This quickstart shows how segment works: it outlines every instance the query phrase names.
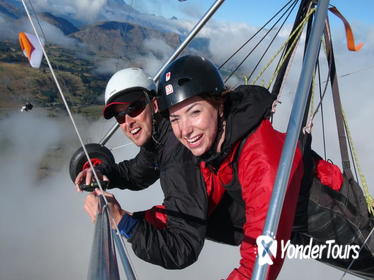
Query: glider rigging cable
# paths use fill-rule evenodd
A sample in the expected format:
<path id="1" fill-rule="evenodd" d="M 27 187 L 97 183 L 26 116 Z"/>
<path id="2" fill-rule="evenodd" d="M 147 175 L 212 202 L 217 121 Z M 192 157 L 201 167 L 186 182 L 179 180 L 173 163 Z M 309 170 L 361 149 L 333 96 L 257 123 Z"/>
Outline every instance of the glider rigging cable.
<path id="1" fill-rule="evenodd" d="M 49 59 L 45 49 L 42 44 L 42 40 L 39 35 L 34 24 L 30 14 L 24 0 L 22 2 L 30 22 L 37 38 L 39 42 L 42 47 L 42 50 L 54 80 L 64 104 L 80 143 L 88 160 L 89 165 L 93 171 L 94 176 L 100 190 L 103 192 L 103 188 L 101 183 L 91 161 L 91 159 L 87 151 L 84 143 L 77 126 L 73 117 L 70 109 L 62 90 Z M 133 280 L 137 279 L 134 274 L 134 270 L 130 261 L 128 267 L 130 271 L 125 269 L 128 279 Z M 115 228 L 116 233 L 120 240 L 123 248 L 126 252 L 126 258 L 128 256 L 127 249 L 116 223 L 114 222 Z M 102 196 L 106 206 L 108 206 L 108 202 L 105 196 Z M 108 210 L 111 220 L 115 221 L 109 210 Z"/>

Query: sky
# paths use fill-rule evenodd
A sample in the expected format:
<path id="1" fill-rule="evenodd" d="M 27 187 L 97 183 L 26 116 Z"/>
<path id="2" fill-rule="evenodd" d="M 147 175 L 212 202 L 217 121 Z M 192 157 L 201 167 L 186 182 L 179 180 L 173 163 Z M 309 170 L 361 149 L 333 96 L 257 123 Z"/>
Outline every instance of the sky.
<path id="1" fill-rule="evenodd" d="M 273 14 L 282 6 L 288 2 L 283 0 L 250 1 L 244 0 L 225 0 L 215 16 L 223 21 L 236 22 L 243 22 L 248 24 L 261 25 L 266 17 Z M 126 3 L 136 8 L 141 7 L 145 11 L 169 18 L 175 16 L 181 19 L 191 19 L 203 14 L 216 2 L 212 0 L 206 1 L 190 0 L 182 2 L 171 0 L 157 0 L 153 1 L 141 0 L 125 0 Z M 349 18 L 369 24 L 374 22 L 370 13 L 374 8 L 374 2 L 369 0 L 358 0 L 353 2 L 348 0 L 331 0 L 329 5 L 336 6 L 345 15 Z"/>
<path id="2" fill-rule="evenodd" d="M 36 108 L 30 113 L 11 112 L 0 117 L 0 142 L 3 148 L 0 154 L 0 172 L 2 191 L 0 198 L 0 279 L 84 279 L 86 275 L 94 227 L 83 210 L 84 194 L 75 193 L 67 171 L 70 156 L 79 145 L 69 120 L 64 116 L 52 119 L 42 109 Z M 350 22 L 357 42 L 363 42 L 364 46 L 360 52 L 354 53 L 346 50 L 343 24 L 331 16 L 336 61 L 343 104 L 363 170 L 368 182 L 371 193 L 374 194 L 374 175 L 372 171 L 374 164 L 374 148 L 372 144 L 374 133 L 371 122 L 374 117 L 374 97 L 372 93 L 374 69 L 374 22 L 372 16 L 374 2 L 359 0 L 332 1 Z M 268 0 L 260 1 L 226 0 L 218 12 L 200 33 L 212 39 L 209 48 L 215 62 L 219 64 L 269 18 L 285 1 Z M 141 261 L 129 250 L 139 280 L 156 279 L 223 279 L 239 262 L 239 248 L 214 243 L 207 241 L 197 263 L 181 271 L 169 271 Z M 184 2 L 173 0 L 127 0 L 136 10 L 168 18 L 175 16 L 180 19 L 180 25 L 190 28 L 214 1 L 188 0 Z M 314 261 L 287 260 L 278 279 L 340 279 L 341 272 Z M 160 186 L 156 184 L 144 192 L 115 191 L 116 196 L 126 210 L 135 211 L 146 209 L 163 201 Z M 290 110 L 300 70 L 300 52 L 294 56 L 295 70 L 290 72 L 281 97 L 282 103 L 278 107 L 274 124 L 279 130 L 285 131 Z M 328 157 L 339 165 L 339 155 L 334 117 L 331 111 L 331 98 L 327 97 L 325 111 Z M 76 115 L 85 142 L 98 142 L 112 124 L 104 121 L 90 122 Z M 133 59 L 143 59 L 148 65 L 147 71 L 153 74 L 174 50 L 155 41 L 147 42 L 149 48 L 163 48 L 162 59 L 150 55 Z M 106 0 L 94 1 L 75 1 L 65 0 L 58 3 L 81 12 L 90 10 L 86 14 L 93 16 L 106 4 Z M 55 168 L 47 178 L 41 177 L 38 170 L 44 159 L 58 148 L 63 151 L 61 158 L 54 163 Z M 322 148 L 320 117 L 316 117 L 314 130 L 313 148 L 321 154 Z M 130 145 L 123 149 L 116 150 L 115 155 L 117 161 L 133 157 L 138 151 L 135 146 Z M 112 148 L 129 142 L 118 132 L 107 145 Z M 0 19 L 0 28 L 11 30 L 10 26 Z M 39 5 L 47 7 L 48 0 L 38 0 Z M 358 279 L 348 275 L 345 279 Z"/>

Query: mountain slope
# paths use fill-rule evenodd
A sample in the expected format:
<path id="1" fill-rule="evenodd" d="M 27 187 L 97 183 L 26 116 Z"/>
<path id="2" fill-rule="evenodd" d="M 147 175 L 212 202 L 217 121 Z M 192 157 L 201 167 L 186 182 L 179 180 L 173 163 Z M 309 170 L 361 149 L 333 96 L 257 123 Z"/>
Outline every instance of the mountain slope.
<path id="1" fill-rule="evenodd" d="M 62 101 L 47 65 L 43 63 L 40 69 L 32 69 L 19 50 L 13 43 L 8 43 L 0 42 L 0 109 L 7 108 L 13 109 L 18 109 L 27 101 L 29 101 L 38 107 L 43 107 L 62 108 Z M 74 57 L 72 53 L 52 46 L 49 47 L 50 58 L 63 91 L 66 96 L 69 103 L 76 109 L 87 106 L 94 105 L 101 107 L 103 102 L 99 97 L 103 95 L 108 75 L 99 75 L 94 71 L 94 65 L 88 61 Z"/>
<path id="2" fill-rule="evenodd" d="M 2 0 L 0 0 L 0 15 L 3 15 L 12 19 L 16 19 L 24 15 L 24 14 L 23 10 L 20 9 L 14 5 L 11 4 L 6 1 Z"/>
<path id="3" fill-rule="evenodd" d="M 152 38 L 156 38 L 165 42 L 173 48 L 179 45 L 180 39 L 178 35 L 174 33 L 168 33 L 143 27 L 139 25 L 121 22 L 111 21 L 87 26 L 76 33 L 71 34 L 72 37 L 77 39 L 86 44 L 90 50 L 101 54 L 114 57 L 123 56 L 129 58 L 129 59 L 135 55 L 145 53 L 144 42 Z"/>
<path id="4" fill-rule="evenodd" d="M 56 26 L 58 28 L 66 35 L 79 31 L 79 29 L 69 21 L 61 17 L 54 16 L 51 13 L 45 12 L 39 15 L 40 18 L 49 23 L 52 25 Z"/>

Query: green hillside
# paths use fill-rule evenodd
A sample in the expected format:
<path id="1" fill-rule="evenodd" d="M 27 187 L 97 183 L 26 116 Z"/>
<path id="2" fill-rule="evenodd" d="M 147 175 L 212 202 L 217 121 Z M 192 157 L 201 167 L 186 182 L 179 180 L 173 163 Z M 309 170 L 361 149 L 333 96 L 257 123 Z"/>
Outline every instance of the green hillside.
<path id="1" fill-rule="evenodd" d="M 27 101 L 31 102 L 35 106 L 57 109 L 63 109 L 63 104 L 61 98 L 49 69 L 44 59 L 40 69 L 33 69 L 21 52 L 17 44 L 9 42 L 0 42 L 0 113 L 3 111 L 18 109 Z M 96 74 L 93 64 L 87 60 L 79 58 L 71 51 L 53 46 L 47 46 L 47 51 L 56 74 L 65 96 L 73 111 L 86 112 L 93 116 L 99 116 L 102 106 L 103 101 L 98 98 L 103 94 L 108 76 Z"/>

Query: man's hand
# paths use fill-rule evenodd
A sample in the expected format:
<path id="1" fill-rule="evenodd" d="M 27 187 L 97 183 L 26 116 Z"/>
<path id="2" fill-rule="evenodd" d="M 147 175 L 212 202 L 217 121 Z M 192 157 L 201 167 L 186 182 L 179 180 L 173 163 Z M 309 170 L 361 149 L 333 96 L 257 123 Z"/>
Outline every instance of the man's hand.
<path id="1" fill-rule="evenodd" d="M 75 183 L 75 187 L 77 192 L 82 192 L 81 188 L 79 186 L 83 184 L 88 185 L 88 186 L 92 184 L 91 183 L 95 182 L 94 176 L 93 172 L 91 168 L 87 168 L 80 172 L 77 176 L 74 183 Z M 96 171 L 99 180 L 104 181 L 109 181 L 109 179 L 104 175 Z"/>
<path id="2" fill-rule="evenodd" d="M 85 211 L 87 212 L 91 219 L 95 224 L 96 220 L 96 217 L 99 210 L 99 199 L 100 195 L 104 195 L 106 198 L 108 202 L 109 212 L 110 210 L 111 215 L 114 219 L 115 223 L 118 225 L 122 218 L 124 214 L 131 214 L 126 211 L 122 209 L 120 205 L 112 193 L 104 192 L 98 189 L 94 189 L 96 190 L 89 194 L 88 194 L 85 200 L 84 207 Z M 115 228 L 115 226 L 112 222 L 111 220 L 112 228 Z"/>

